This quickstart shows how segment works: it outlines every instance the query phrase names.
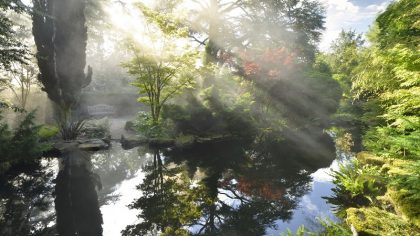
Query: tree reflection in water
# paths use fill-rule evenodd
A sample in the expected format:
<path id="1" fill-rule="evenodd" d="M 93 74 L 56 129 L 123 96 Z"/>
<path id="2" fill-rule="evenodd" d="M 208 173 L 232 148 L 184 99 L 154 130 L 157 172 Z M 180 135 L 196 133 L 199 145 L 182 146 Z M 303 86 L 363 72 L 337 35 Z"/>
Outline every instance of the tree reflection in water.
<path id="1" fill-rule="evenodd" d="M 146 176 L 138 188 L 143 194 L 131 204 L 131 208 L 139 209 L 140 224 L 128 225 L 123 235 L 144 235 L 152 233 L 167 235 L 264 235 L 268 227 L 275 228 L 277 220 L 289 220 L 301 197 L 311 189 L 311 173 L 320 168 L 329 166 L 334 158 L 334 146 L 331 140 L 323 136 L 317 138 L 310 145 L 305 142 L 288 141 L 257 143 L 243 143 L 235 141 L 196 145 L 190 148 L 147 151 L 147 155 L 136 151 L 126 153 L 114 147 L 111 155 L 96 154 L 91 157 L 86 153 L 76 150 L 71 151 L 63 156 L 58 174 L 54 173 L 56 161 L 36 161 L 13 167 L 0 178 L 0 235 L 12 236 L 19 235 L 102 235 L 102 220 L 96 188 L 101 186 L 97 173 L 106 180 L 100 198 L 102 203 L 114 200 L 113 190 L 115 185 L 137 174 L 141 165 Z M 56 212 L 52 209 L 54 196 Z M 53 180 L 56 174 L 55 186 Z M 48 162 L 51 167 L 46 166 Z"/>
<path id="2" fill-rule="evenodd" d="M 55 235 L 55 228 L 50 224 L 55 221 L 55 216 L 54 212 L 48 211 L 49 207 L 52 203 L 53 199 L 51 193 L 54 186 L 52 182 L 54 175 L 53 169 L 44 162 L 38 160 L 34 161 L 21 163 L 9 169 L 9 171 L 0 176 L 0 235 L 8 236 L 27 235 Z"/>
<path id="3" fill-rule="evenodd" d="M 186 170 L 183 166 L 177 166 L 171 167 L 163 164 L 160 153 L 156 150 L 153 154 L 153 161 L 144 166 L 144 170 L 148 173 L 143 182 L 138 188 L 142 190 L 142 196 L 129 207 L 142 209 L 139 217 L 145 220 L 141 223 L 136 225 L 128 226 L 124 233 L 127 235 L 145 235 L 149 232 L 154 231 L 155 229 L 169 233 L 174 232 L 178 235 L 186 234 L 188 232 L 182 227 L 193 223 L 199 216 L 199 209 L 196 204 L 197 198 L 197 188 L 190 188 L 192 181 L 188 178 Z"/>
<path id="4" fill-rule="evenodd" d="M 11 167 L 7 173 L 1 173 L 0 178 L 0 235 L 10 236 L 37 235 L 47 236 L 52 235 L 87 235 L 91 236 L 102 235 L 102 218 L 99 206 L 118 200 L 118 196 L 114 196 L 115 187 L 126 179 L 132 178 L 146 159 L 139 157 L 137 150 L 123 151 L 119 145 L 115 145 L 112 149 L 93 153 L 82 152 L 76 148 L 68 148 L 61 158 L 45 158 L 28 162 L 23 162 Z M 101 191 L 96 192 L 95 188 L 99 189 L 102 185 L 99 176 L 104 180 L 104 185 Z"/>
<path id="5" fill-rule="evenodd" d="M 101 184 L 98 176 L 91 171 L 91 167 L 90 156 L 85 152 L 75 149 L 67 153 L 62 157 L 63 161 L 62 165 L 56 179 L 55 195 L 56 193 L 55 204 L 57 219 L 57 231 L 60 236 L 71 236 L 75 235 L 84 236 L 98 236 L 102 235 L 102 216 L 99 208 L 98 197 L 95 187 L 101 188 Z"/>
<path id="6" fill-rule="evenodd" d="M 99 177 L 90 171 L 90 158 L 88 154 L 76 149 L 72 149 L 65 153 L 61 159 L 60 169 L 54 181 L 56 162 L 51 160 L 35 160 L 31 162 L 23 162 L 13 167 L 0 178 L 0 235 L 11 236 L 35 235 L 46 236 L 51 235 L 72 236 L 76 235 L 83 236 L 93 236 L 102 235 L 102 217 L 99 209 L 98 198 L 95 187 L 100 185 Z M 54 200 L 56 212 L 51 209 Z"/>
<path id="7" fill-rule="evenodd" d="M 332 140 L 323 135 L 318 137 L 316 143 L 318 151 L 308 151 L 312 147 L 287 141 L 267 143 L 255 145 L 237 142 L 228 142 L 195 146 L 187 149 L 154 150 L 154 161 L 145 166 L 146 177 L 143 183 L 137 187 L 143 194 L 129 207 L 142 210 L 140 214 L 141 223 L 129 226 L 123 231 L 123 235 L 142 235 L 159 233 L 166 235 L 264 235 L 267 227 L 276 228 L 275 221 L 280 219 L 286 221 L 291 219 L 293 210 L 298 206 L 299 199 L 311 189 L 311 173 L 320 168 L 329 166 L 334 158 L 334 146 Z"/>

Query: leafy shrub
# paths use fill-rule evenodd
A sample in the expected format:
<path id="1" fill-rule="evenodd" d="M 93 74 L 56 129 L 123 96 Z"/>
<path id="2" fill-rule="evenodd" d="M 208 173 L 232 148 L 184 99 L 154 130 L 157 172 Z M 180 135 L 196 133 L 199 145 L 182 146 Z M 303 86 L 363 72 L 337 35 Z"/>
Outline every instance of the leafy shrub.
<path id="1" fill-rule="evenodd" d="M 187 134 L 197 136 L 228 135 L 232 135 L 242 137 L 247 137 L 255 135 L 257 127 L 252 117 L 248 107 L 247 107 L 239 101 L 244 98 L 238 98 L 238 102 L 230 107 L 223 104 L 219 99 L 207 94 L 203 94 L 203 101 L 201 101 L 192 95 L 188 100 L 188 102 L 186 106 L 172 104 L 165 107 L 163 114 L 164 118 L 172 120 L 174 124 L 175 132 L 179 134 Z M 207 93 L 211 93 L 211 89 L 208 89 Z"/>
<path id="2" fill-rule="evenodd" d="M 349 228 L 345 223 L 339 224 L 341 223 L 335 223 L 328 219 L 319 219 L 319 221 L 321 224 L 323 228 L 323 230 L 317 235 L 322 236 L 347 236 L 352 236 L 353 234 Z"/>
<path id="3" fill-rule="evenodd" d="M 145 112 L 139 112 L 136 120 L 134 123 L 134 127 L 143 135 L 148 138 L 167 138 L 173 136 L 172 128 L 170 122 L 166 120 L 160 120 L 158 123 L 154 122 L 152 117 L 149 113 Z"/>
<path id="4" fill-rule="evenodd" d="M 25 161 L 30 160 L 35 157 L 39 157 L 48 147 L 47 145 L 41 144 L 40 140 L 39 133 L 41 127 L 34 124 L 34 112 L 28 113 L 14 130 L 11 130 L 7 124 L 0 124 L 0 172 L 6 170 L 10 165 L 19 161 Z"/>
<path id="5" fill-rule="evenodd" d="M 338 187 L 342 187 L 350 193 L 352 197 L 360 195 L 364 195 L 367 197 L 375 196 L 379 195 L 384 186 L 383 178 L 379 174 L 380 172 L 378 167 L 369 165 L 359 165 L 358 161 L 354 161 L 352 165 L 342 166 L 340 167 L 340 171 L 334 171 L 333 175 L 335 179 L 334 182 Z"/>
<path id="6" fill-rule="evenodd" d="M 127 121 L 125 124 L 124 129 L 127 131 L 135 131 L 135 122 L 133 121 Z"/>
<path id="7" fill-rule="evenodd" d="M 46 147 L 40 144 L 40 140 L 38 134 L 40 127 L 34 124 L 34 112 L 31 112 L 26 115 L 22 121 L 14 131 L 9 143 L 9 158 L 24 159 L 40 156 Z"/>
<path id="8" fill-rule="evenodd" d="M 333 127 L 331 130 L 333 133 L 335 140 L 335 142 L 336 148 L 343 152 L 347 154 L 351 154 L 352 151 L 354 146 L 354 141 L 351 133 L 342 128 Z"/>
<path id="9" fill-rule="evenodd" d="M 84 124 L 84 123 L 81 119 L 80 121 L 72 122 L 65 123 L 59 124 L 60 129 L 59 129 L 63 140 L 75 140 L 82 131 Z"/>
<path id="10" fill-rule="evenodd" d="M 59 132 L 59 131 L 58 127 L 54 126 L 42 125 L 44 126 L 41 126 L 38 132 L 38 133 L 40 140 L 45 141 L 50 139 L 56 136 Z"/>
<path id="11" fill-rule="evenodd" d="M 420 228 L 420 180 L 420 160 L 412 161 L 394 160 L 388 172 L 391 176 L 390 187 L 388 190 L 387 194 L 391 199 L 395 206 L 398 212 L 399 212 L 406 216 L 410 219 Z"/>
<path id="12" fill-rule="evenodd" d="M 419 158 L 420 154 L 420 130 L 416 130 L 412 132 L 400 131 L 391 127 L 378 127 L 368 131 L 364 137 L 363 143 L 366 148 L 371 151 L 379 155 L 387 157 Z"/>
<path id="13" fill-rule="evenodd" d="M 289 229 L 288 228 L 286 233 L 280 233 L 280 236 L 306 236 L 304 235 L 313 236 L 351 236 L 353 235 L 351 231 L 345 224 L 335 223 L 328 219 L 318 219 L 318 220 L 322 227 L 323 228 L 321 232 L 319 233 L 312 232 L 305 229 L 304 225 L 300 226 L 295 234 Z"/>
<path id="14" fill-rule="evenodd" d="M 295 234 L 289 229 L 288 228 L 286 233 L 280 233 L 280 236 L 304 236 L 305 234 L 305 228 L 303 224 L 302 226 L 300 226 L 297 230 L 296 234 Z"/>
<path id="15" fill-rule="evenodd" d="M 338 171 L 333 171 L 332 175 L 334 179 L 333 183 L 337 186 L 332 190 L 334 194 L 332 197 L 325 197 L 329 203 L 335 205 L 337 213 L 340 217 L 345 217 L 345 209 L 349 207 L 359 207 L 377 203 L 376 197 L 384 194 L 386 190 L 386 178 L 381 176 L 380 171 L 380 167 L 366 164 L 362 165 L 356 160 L 351 163 L 346 165 L 341 165 Z"/>

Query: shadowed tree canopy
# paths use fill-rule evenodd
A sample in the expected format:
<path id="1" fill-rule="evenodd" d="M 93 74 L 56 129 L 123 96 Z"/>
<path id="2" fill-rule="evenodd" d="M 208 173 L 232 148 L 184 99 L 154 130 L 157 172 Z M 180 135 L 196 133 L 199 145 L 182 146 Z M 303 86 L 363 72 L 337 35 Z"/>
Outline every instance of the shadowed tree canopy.
<path id="1" fill-rule="evenodd" d="M 302 61 L 313 62 L 315 58 L 316 46 L 324 29 L 325 17 L 325 11 L 322 5 L 316 0 L 279 0 L 245 1 L 222 0 L 192 1 L 198 7 L 187 14 L 192 18 L 181 20 L 173 14 L 175 3 L 187 1 L 165 0 L 156 1 L 156 6 L 172 6 L 163 10 L 158 7 L 152 11 L 148 10 L 146 16 L 153 19 L 166 33 L 170 27 L 170 32 L 177 31 L 173 29 L 187 27 L 189 33 L 189 37 L 200 44 L 206 47 L 205 62 L 217 63 L 224 60 L 225 56 L 236 49 L 259 48 L 274 48 L 285 47 L 296 52 Z M 141 11 L 145 12 L 144 6 Z"/>
<path id="2" fill-rule="evenodd" d="M 13 28 L 13 23 L 10 18 L 6 15 L 6 11 L 9 10 L 14 11 L 20 13 L 26 10 L 20 0 L 2 0 L 0 3 L 0 10 L 1 8 L 0 17 L 0 69 L 4 69 L 9 70 L 12 62 L 24 62 L 28 53 L 27 49 L 15 36 L 16 32 Z"/>
<path id="3" fill-rule="evenodd" d="M 37 49 L 37 56 L 40 73 L 38 78 L 47 94 L 49 98 L 53 101 L 60 107 L 66 110 L 70 109 L 74 110 L 78 106 L 81 89 L 90 83 L 92 74 L 92 70 L 88 66 L 88 72 L 85 76 L 87 31 L 85 15 L 84 11 L 87 3 L 83 0 L 64 1 L 66 0 L 34 0 L 33 29 L 33 33 Z"/>
<path id="4" fill-rule="evenodd" d="M 246 14 L 241 26 L 244 42 L 255 47 L 287 47 L 296 52 L 301 60 L 306 61 L 313 61 L 315 58 L 316 46 L 324 29 L 325 17 L 325 11 L 322 5 L 317 0 L 265 0 L 261 1 L 244 1 L 241 8 Z"/>

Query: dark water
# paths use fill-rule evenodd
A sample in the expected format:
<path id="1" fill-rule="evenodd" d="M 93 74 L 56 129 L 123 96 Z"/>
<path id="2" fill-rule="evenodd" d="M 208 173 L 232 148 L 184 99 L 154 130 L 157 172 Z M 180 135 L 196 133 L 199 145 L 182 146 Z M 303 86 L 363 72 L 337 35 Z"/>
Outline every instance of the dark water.
<path id="1" fill-rule="evenodd" d="M 149 235 L 158 234 L 163 231 L 171 235 L 183 235 L 187 233 L 198 235 L 278 235 L 287 228 L 294 230 L 302 224 L 314 230 L 318 229 L 316 217 L 328 217 L 335 220 L 330 207 L 321 196 L 330 196 L 333 185 L 328 174 L 329 167 L 337 165 L 336 153 L 332 139 L 326 134 L 321 134 L 311 138 L 265 142 L 257 144 L 234 141 L 198 145 L 182 149 L 151 149 L 144 146 L 124 151 L 117 142 L 110 150 L 93 153 L 73 151 L 60 158 L 47 159 L 16 167 L 1 180 L 0 193 L 0 235 L 120 235 L 123 229 L 127 235 Z"/>

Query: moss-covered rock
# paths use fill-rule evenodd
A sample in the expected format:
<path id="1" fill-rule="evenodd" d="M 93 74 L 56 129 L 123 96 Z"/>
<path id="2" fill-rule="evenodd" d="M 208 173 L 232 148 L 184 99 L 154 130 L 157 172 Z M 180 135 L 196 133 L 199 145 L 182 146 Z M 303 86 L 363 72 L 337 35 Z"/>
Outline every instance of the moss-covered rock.
<path id="1" fill-rule="evenodd" d="M 179 135 L 175 140 L 175 146 L 178 147 L 182 147 L 189 146 L 194 144 L 197 138 L 191 135 Z"/>
<path id="2" fill-rule="evenodd" d="M 395 207 L 396 211 L 412 222 L 418 227 L 420 227 L 420 161 L 395 159 L 391 161 L 388 165 L 389 170 L 387 172 L 390 177 L 391 182 L 388 188 L 387 195 Z"/>
<path id="3" fill-rule="evenodd" d="M 420 231 L 411 224 L 398 215 L 389 212 L 375 207 L 370 207 L 366 208 L 350 208 L 346 210 L 347 216 L 346 221 L 348 225 L 353 225 L 356 230 L 360 236 L 367 235 L 388 236 L 404 236 L 419 235 Z"/>
<path id="4" fill-rule="evenodd" d="M 385 165 L 385 160 L 381 157 L 375 155 L 369 152 L 363 151 L 364 152 L 359 152 L 356 157 L 360 162 L 360 163 L 364 164 L 368 164 L 382 166 L 384 163 Z"/>
<path id="5" fill-rule="evenodd" d="M 392 202 L 395 207 L 396 211 L 404 216 L 404 218 L 414 223 L 418 227 L 420 227 L 420 193 L 414 193 L 407 189 L 397 189 L 393 187 L 393 188 L 388 189 L 387 195 L 388 195 Z"/>

